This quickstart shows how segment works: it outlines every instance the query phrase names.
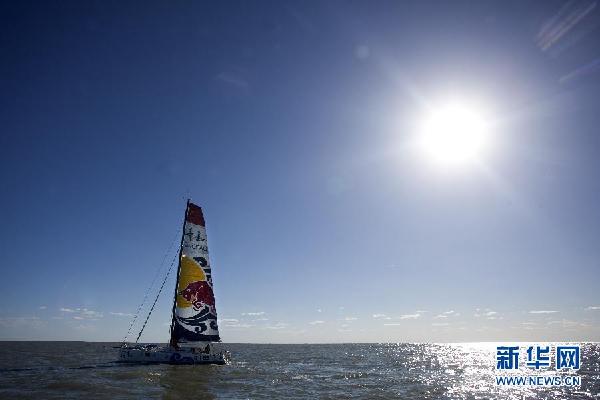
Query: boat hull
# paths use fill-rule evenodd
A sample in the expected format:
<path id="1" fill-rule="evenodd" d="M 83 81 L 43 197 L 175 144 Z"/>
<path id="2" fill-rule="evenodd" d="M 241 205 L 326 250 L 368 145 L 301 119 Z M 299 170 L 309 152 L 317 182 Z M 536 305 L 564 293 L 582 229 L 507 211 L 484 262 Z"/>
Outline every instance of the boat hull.
<path id="1" fill-rule="evenodd" d="M 195 352 L 190 349 L 181 349 L 177 350 L 169 347 L 149 347 L 141 346 L 129 347 L 125 346 L 120 349 L 119 356 L 119 362 L 135 364 L 164 364 L 185 365 L 210 364 L 223 365 L 227 363 L 228 355 L 226 352 L 212 353 Z"/>

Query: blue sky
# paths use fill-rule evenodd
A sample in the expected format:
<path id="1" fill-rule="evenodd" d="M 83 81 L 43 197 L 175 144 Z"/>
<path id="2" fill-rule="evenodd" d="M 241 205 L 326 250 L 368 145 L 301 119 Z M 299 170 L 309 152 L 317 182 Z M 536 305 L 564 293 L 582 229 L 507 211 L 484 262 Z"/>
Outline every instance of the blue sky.
<path id="1" fill-rule="evenodd" d="M 552 340 L 600 340 L 599 250 L 600 224 L 599 98 L 600 12 L 591 2 L 376 2 L 329 2 L 134 3 L 80 2 L 2 4 L 0 29 L 3 53 L 1 64 L 0 209 L 0 339 L 120 340 L 180 226 L 187 196 L 204 208 L 222 338 L 226 341 L 266 342 Z M 494 128 L 493 146 L 483 163 L 460 169 L 432 166 L 410 147 L 419 114 L 448 97 L 470 99 L 487 106 Z M 166 342 L 174 282 L 170 278 L 143 339 Z"/>

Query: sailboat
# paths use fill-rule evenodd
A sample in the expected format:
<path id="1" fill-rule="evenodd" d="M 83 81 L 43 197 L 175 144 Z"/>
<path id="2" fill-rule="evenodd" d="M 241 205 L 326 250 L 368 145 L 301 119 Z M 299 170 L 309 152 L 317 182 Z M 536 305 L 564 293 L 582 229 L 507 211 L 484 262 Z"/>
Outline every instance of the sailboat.
<path id="1" fill-rule="evenodd" d="M 143 345 L 137 343 L 154 307 L 156 300 L 134 344 L 124 342 L 120 348 L 119 357 L 121 362 L 136 363 L 199 364 L 226 364 L 230 353 L 218 349 L 215 343 L 220 342 L 211 269 L 209 260 L 204 216 L 201 208 L 188 200 L 186 208 L 179 251 L 177 273 L 170 328 L 170 340 L 167 346 Z"/>

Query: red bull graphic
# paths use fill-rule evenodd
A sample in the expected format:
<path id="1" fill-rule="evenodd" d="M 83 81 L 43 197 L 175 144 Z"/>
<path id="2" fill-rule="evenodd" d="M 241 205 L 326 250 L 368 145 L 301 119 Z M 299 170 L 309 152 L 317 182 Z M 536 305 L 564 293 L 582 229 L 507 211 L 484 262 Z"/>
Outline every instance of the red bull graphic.
<path id="1" fill-rule="evenodd" d="M 184 290 L 178 293 L 183 297 L 189 302 L 192 303 L 194 309 L 199 312 L 203 305 L 208 305 L 214 307 L 215 303 L 213 291 L 207 282 L 200 281 L 196 281 L 188 284 Z"/>

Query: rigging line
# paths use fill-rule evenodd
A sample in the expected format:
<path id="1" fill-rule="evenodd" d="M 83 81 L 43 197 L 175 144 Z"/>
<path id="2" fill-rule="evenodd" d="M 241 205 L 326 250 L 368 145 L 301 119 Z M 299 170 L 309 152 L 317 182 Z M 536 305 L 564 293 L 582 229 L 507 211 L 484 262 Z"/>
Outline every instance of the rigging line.
<path id="1" fill-rule="evenodd" d="M 160 274 L 161 269 L 162 270 L 168 255 L 171 251 L 175 244 L 178 237 L 180 233 L 180 229 L 178 228 L 172 240 L 170 245 L 167 250 L 164 254 L 157 270 L 152 281 L 145 294 L 142 301 L 139 306 L 130 324 L 126 334 L 121 343 L 125 343 L 147 299 L 156 281 Z"/>
<path id="2" fill-rule="evenodd" d="M 178 252 L 173 258 L 173 259 L 165 277 L 162 283 L 158 293 L 151 308 L 141 329 L 137 337 L 136 342 L 137 344 L 139 340 L 148 321 L 153 311 L 155 306 L 169 276 L 175 262 L 178 258 L 179 254 Z"/>

